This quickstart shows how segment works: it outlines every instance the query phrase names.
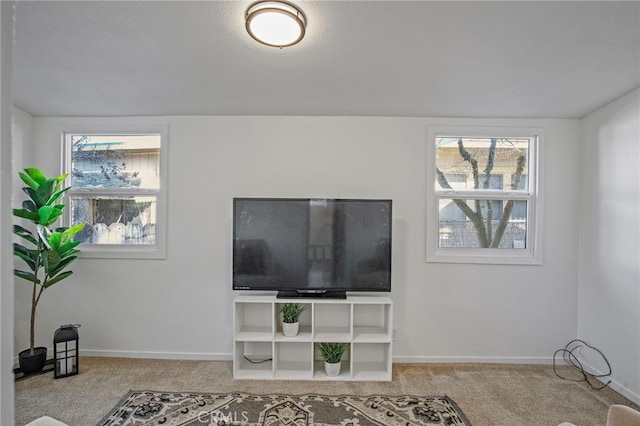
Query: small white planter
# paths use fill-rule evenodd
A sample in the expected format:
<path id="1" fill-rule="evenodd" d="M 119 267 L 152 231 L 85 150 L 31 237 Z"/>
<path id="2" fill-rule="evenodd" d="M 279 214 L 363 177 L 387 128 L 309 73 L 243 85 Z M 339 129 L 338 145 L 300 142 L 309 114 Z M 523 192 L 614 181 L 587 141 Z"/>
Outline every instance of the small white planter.
<path id="1" fill-rule="evenodd" d="M 282 325 L 282 330 L 285 337 L 294 337 L 298 335 L 299 331 L 299 322 L 291 323 L 287 323 L 283 322 Z"/>
<path id="2" fill-rule="evenodd" d="M 324 366 L 326 375 L 330 377 L 335 377 L 339 375 L 341 370 L 341 362 L 335 363 L 329 363 L 325 361 Z"/>

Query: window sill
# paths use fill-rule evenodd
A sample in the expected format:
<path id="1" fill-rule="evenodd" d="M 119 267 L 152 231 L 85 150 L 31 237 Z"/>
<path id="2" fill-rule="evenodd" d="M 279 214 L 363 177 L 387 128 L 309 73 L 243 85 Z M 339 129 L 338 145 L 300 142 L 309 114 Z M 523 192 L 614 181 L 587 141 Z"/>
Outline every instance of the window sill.
<path id="1" fill-rule="evenodd" d="M 542 265 L 542 258 L 539 253 L 535 253 L 529 250 L 505 249 L 438 249 L 426 255 L 426 263 L 445 263 L 468 264 L 484 264 L 523 265 Z"/>
<path id="2" fill-rule="evenodd" d="M 157 246 L 141 246 L 103 245 L 92 245 L 84 243 L 77 247 L 81 250 L 78 254 L 78 258 L 97 259 L 166 259 L 166 250 Z"/>

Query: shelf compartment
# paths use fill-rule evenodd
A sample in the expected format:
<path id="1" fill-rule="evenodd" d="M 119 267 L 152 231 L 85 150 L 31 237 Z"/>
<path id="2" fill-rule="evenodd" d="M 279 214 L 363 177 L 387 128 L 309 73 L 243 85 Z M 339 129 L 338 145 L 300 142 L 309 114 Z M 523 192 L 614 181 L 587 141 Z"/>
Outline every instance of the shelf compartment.
<path id="1" fill-rule="evenodd" d="M 341 371 L 339 375 L 334 377 L 327 376 L 324 369 L 324 362 L 319 349 L 319 343 L 314 343 L 314 352 L 313 356 L 314 362 L 314 367 L 313 378 L 323 380 L 350 380 L 351 374 L 351 370 L 350 366 L 351 362 L 351 357 L 352 345 L 349 343 L 347 349 L 344 353 L 341 360 Z"/>
<path id="2" fill-rule="evenodd" d="M 351 340 L 351 305 L 346 303 L 340 304 L 319 303 L 314 306 L 314 340 L 329 342 L 333 341 L 340 342 L 347 342 Z"/>
<path id="3" fill-rule="evenodd" d="M 353 357 L 352 365 L 353 371 L 353 380 L 391 380 L 391 344 L 383 343 L 355 343 L 352 345 Z"/>
<path id="4" fill-rule="evenodd" d="M 303 380 L 312 378 L 312 350 L 313 346 L 311 343 L 297 342 L 290 343 L 288 342 L 279 342 L 275 344 L 275 352 L 274 363 L 275 361 L 274 377 L 278 379 L 290 379 Z"/>
<path id="5" fill-rule="evenodd" d="M 302 303 L 305 307 L 299 318 L 300 329 L 299 335 L 292 338 L 284 336 L 282 332 L 282 315 L 280 312 L 281 306 L 285 303 L 276 303 L 274 312 L 275 316 L 276 331 L 275 340 L 279 341 L 283 339 L 287 341 L 295 340 L 298 341 L 312 341 L 312 313 L 313 307 L 309 304 Z M 291 301 L 290 303 L 300 303 L 296 301 Z"/>
<path id="6" fill-rule="evenodd" d="M 297 303 L 303 306 L 303 310 L 300 314 L 299 321 L 301 325 L 311 325 L 312 312 L 313 308 L 311 304 L 301 302 L 289 299 L 284 299 L 288 301 L 281 303 L 275 303 L 275 319 L 279 329 L 281 329 L 282 315 L 280 311 L 282 306 L 286 303 Z"/>
<path id="7" fill-rule="evenodd" d="M 272 342 L 258 342 L 236 341 L 235 345 L 234 362 L 234 379 L 251 378 L 256 378 L 265 379 L 272 378 L 273 374 L 273 365 Z"/>
<path id="8" fill-rule="evenodd" d="M 353 337 L 354 342 L 391 342 L 392 338 L 392 331 L 390 326 L 392 311 L 391 304 L 354 304 L 353 309 L 354 310 L 353 319 L 354 324 L 353 329 L 354 336 Z"/>
<path id="9" fill-rule="evenodd" d="M 258 340 L 269 341 L 273 339 L 273 304 L 269 303 L 234 303 L 234 320 L 235 340 L 246 341 Z"/>

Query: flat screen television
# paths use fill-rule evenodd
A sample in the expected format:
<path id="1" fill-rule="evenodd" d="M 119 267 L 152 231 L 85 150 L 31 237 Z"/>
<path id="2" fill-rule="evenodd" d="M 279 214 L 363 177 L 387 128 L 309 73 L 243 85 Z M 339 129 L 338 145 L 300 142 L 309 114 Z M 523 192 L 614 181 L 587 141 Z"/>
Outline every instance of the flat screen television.
<path id="1" fill-rule="evenodd" d="M 232 281 L 234 290 L 259 290 L 278 291 L 278 297 L 346 297 L 346 292 L 391 292 L 392 200 L 351 199 L 233 198 L 233 274 Z"/>

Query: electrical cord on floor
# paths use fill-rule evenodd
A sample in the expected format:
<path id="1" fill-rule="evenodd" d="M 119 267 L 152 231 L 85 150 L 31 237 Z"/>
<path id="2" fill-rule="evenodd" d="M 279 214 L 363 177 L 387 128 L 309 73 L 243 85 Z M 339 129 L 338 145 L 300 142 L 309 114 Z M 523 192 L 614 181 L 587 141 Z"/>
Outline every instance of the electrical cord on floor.
<path id="1" fill-rule="evenodd" d="M 262 363 L 270 361 L 272 361 L 272 358 L 270 358 L 259 360 L 253 360 L 249 358 L 246 355 L 242 357 L 246 360 L 251 363 L 256 364 Z"/>
<path id="2" fill-rule="evenodd" d="M 611 379 L 602 385 L 595 385 L 593 379 L 603 378 L 611 375 L 612 371 L 610 363 L 601 351 L 593 346 L 582 340 L 578 339 L 574 339 L 567 344 L 564 348 L 559 349 L 554 352 L 553 361 L 553 367 L 555 375 L 562 379 L 580 382 L 584 381 L 594 390 L 601 390 L 608 386 L 611 382 Z M 608 373 L 597 374 L 587 371 L 574 352 L 578 350 L 582 350 L 585 347 L 594 351 L 602 358 L 608 369 Z M 562 354 L 562 359 L 580 373 L 582 377 L 581 379 L 575 379 L 564 377 L 558 373 L 556 366 L 556 359 L 559 354 Z"/>

